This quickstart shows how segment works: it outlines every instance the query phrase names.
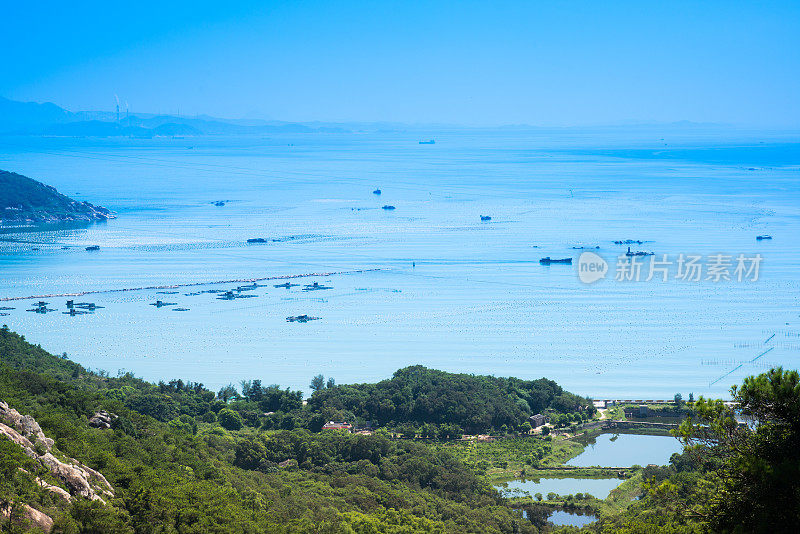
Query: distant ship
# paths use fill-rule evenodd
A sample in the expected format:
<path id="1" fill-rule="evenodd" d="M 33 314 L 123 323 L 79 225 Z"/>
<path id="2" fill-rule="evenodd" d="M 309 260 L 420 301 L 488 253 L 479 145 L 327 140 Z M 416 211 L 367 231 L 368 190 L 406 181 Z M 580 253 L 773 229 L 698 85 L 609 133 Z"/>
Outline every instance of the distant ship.
<path id="1" fill-rule="evenodd" d="M 396 209 L 395 206 L 391 205 L 386 205 L 382 206 L 382 209 L 387 210 L 392 210 Z"/>
<path id="2" fill-rule="evenodd" d="M 100 250 L 100 247 L 97 245 L 91 245 L 93 246 L 88 246 L 84 249 L 87 251 L 96 251 Z"/>
<path id="3" fill-rule="evenodd" d="M 554 259 L 549 258 L 551 257 L 540 258 L 540 264 L 545 265 L 549 265 L 554 263 L 559 264 L 572 264 L 572 258 Z"/>
<path id="4" fill-rule="evenodd" d="M 423 141 L 419 141 L 419 144 L 423 145 L 428 144 L 435 144 L 435 140 L 433 139 L 429 139 L 431 140 Z"/>
<path id="5" fill-rule="evenodd" d="M 381 191 L 379 188 L 375 190 L 374 189 L 373 194 L 377 195 L 381 195 Z"/>

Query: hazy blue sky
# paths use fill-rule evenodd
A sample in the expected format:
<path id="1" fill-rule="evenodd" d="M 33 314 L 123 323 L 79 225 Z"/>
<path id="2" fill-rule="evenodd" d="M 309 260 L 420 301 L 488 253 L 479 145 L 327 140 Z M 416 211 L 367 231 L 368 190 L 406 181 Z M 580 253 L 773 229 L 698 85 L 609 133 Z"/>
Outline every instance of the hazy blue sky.
<path id="1" fill-rule="evenodd" d="M 6 2 L 0 20 L 0 95 L 21 100 L 52 101 L 72 110 L 113 108 L 115 93 L 130 103 L 131 111 L 201 113 L 230 117 L 254 116 L 288 120 L 376 120 L 478 124 L 594 124 L 627 120 L 706 121 L 761 126 L 799 127 L 800 117 L 800 1 L 585 1 L 457 2 L 373 1 L 226 2 L 197 0 L 186 2 L 140 0 L 136 2 Z"/>

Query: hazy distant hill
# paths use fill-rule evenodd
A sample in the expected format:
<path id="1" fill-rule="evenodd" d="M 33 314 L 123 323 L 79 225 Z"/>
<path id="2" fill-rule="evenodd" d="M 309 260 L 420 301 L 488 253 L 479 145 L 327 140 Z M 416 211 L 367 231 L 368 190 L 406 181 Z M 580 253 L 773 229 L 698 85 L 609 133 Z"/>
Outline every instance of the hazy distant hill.
<path id="1" fill-rule="evenodd" d="M 0 133 L 37 133 L 43 128 L 53 125 L 74 120 L 73 114 L 55 104 L 49 103 L 19 102 L 0 97 Z"/>
<path id="2" fill-rule="evenodd" d="M 138 114 L 129 115 L 126 111 L 118 121 L 115 113 L 83 111 L 73 113 L 51 103 L 19 102 L 0 97 L 0 135 L 40 135 L 74 137 L 110 137 L 115 136 L 136 137 L 222 135 L 258 135 L 300 133 L 342 133 L 352 131 L 342 125 L 322 123 L 309 124 L 277 121 L 220 119 L 206 116 L 194 117 L 182 117 L 170 115 Z"/>
<path id="3" fill-rule="evenodd" d="M 32 179 L 16 173 L 0 170 L 0 224 L 12 225 L 54 223 L 65 222 L 105 220 L 116 217 L 108 209 L 85 202 L 76 201 L 60 193 L 54 188 Z"/>

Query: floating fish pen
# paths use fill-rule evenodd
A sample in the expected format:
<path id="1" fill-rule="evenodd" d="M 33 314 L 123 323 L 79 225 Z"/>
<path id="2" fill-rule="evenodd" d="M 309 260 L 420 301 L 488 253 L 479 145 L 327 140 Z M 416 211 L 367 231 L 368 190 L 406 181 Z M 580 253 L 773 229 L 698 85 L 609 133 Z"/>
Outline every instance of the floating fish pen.
<path id="1" fill-rule="evenodd" d="M 36 308 L 28 309 L 27 311 L 41 314 L 45 314 L 47 313 L 56 311 L 55 309 L 51 309 L 46 307 L 34 307 Z"/>
<path id="2" fill-rule="evenodd" d="M 73 316 L 91 314 L 94 312 L 83 310 L 77 310 L 73 308 L 66 311 L 62 312 L 62 314 Z"/>
<path id="3" fill-rule="evenodd" d="M 177 307 L 179 308 L 175 308 L 171 311 L 183 312 L 188 311 L 190 310 L 187 308 Z"/>
<path id="4" fill-rule="evenodd" d="M 290 289 L 288 288 L 299 286 L 299 284 L 294 284 L 287 282 L 286 283 L 278 284 L 277 284 L 272 287 L 279 288 L 283 288 Z"/>
<path id="5" fill-rule="evenodd" d="M 305 285 L 303 288 L 303 291 L 309 291 L 326 290 L 333 289 L 333 287 L 329 286 L 322 285 L 317 282 L 312 283 L 314 284 Z"/>
<path id="6" fill-rule="evenodd" d="M 268 242 L 268 240 L 264 238 L 249 238 L 251 239 L 247 239 L 247 243 L 255 244 L 266 243 Z"/>
<path id="7" fill-rule="evenodd" d="M 99 306 L 93 303 L 81 303 L 74 305 L 73 309 L 75 308 L 79 308 L 85 310 L 92 310 L 101 309 L 105 307 L 103 306 Z"/>
<path id="8" fill-rule="evenodd" d="M 252 278 L 211 281 L 172 284 L 111 289 L 82 291 L 63 293 L 55 293 L 40 295 L 13 297 L 6 297 L 0 298 L 0 302 L 5 302 L 25 300 L 37 298 L 75 297 L 93 294 L 110 293 L 122 293 L 149 290 L 172 289 L 186 287 L 196 287 L 208 285 L 218 285 L 235 283 L 294 279 L 316 277 L 328 277 L 336 275 L 351 274 L 356 274 L 381 271 L 381 268 L 373 268 L 369 269 L 360 269 L 341 271 L 320 272 Z M 214 292 L 218 293 L 225 292 L 222 290 L 209 290 L 204 292 L 210 293 Z"/>
<path id="9" fill-rule="evenodd" d="M 614 244 L 621 245 L 631 245 L 636 244 L 640 245 L 644 243 L 643 241 L 639 240 L 625 239 L 627 240 L 618 240 L 614 241 Z"/>

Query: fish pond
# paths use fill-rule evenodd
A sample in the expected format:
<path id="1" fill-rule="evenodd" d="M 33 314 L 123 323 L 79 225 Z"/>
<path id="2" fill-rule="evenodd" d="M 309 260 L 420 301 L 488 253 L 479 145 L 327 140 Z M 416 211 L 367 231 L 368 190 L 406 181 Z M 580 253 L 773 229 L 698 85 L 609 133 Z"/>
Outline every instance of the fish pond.
<path id="1" fill-rule="evenodd" d="M 640 435 L 636 434 L 618 434 L 604 433 L 590 439 L 584 451 L 579 455 L 567 461 L 565 465 L 579 467 L 601 466 L 606 467 L 628 467 L 636 465 L 645 466 L 649 464 L 666 465 L 673 453 L 681 452 L 682 448 L 677 439 L 669 436 Z"/>

